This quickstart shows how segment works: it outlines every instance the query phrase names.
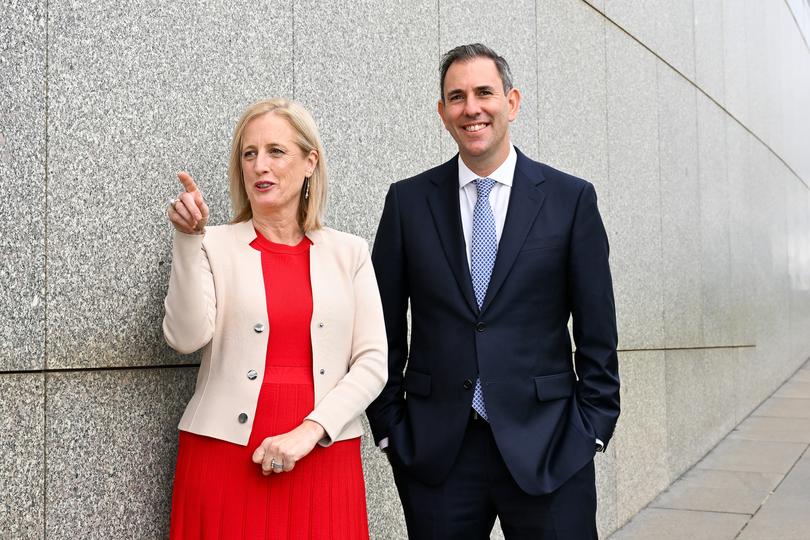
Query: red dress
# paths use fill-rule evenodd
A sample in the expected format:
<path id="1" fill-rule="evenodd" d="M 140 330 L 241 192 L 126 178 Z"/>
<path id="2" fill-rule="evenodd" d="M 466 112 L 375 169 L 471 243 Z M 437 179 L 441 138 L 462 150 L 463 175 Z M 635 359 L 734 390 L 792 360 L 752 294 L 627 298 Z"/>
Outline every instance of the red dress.
<path id="1" fill-rule="evenodd" d="M 264 380 L 260 392 L 251 435 L 247 447 L 187 432 L 180 432 L 172 505 L 170 538 L 187 540 L 228 539 L 368 539 L 367 517 L 359 438 L 337 442 L 326 448 L 318 446 L 289 472 L 262 476 L 261 467 L 251 461 L 252 453 L 266 437 L 287 432 L 298 426 L 313 409 L 314 399 L 310 329 L 312 302 L 309 267 L 309 249 L 311 242 L 306 238 L 296 246 L 277 245 L 260 236 L 250 245 L 260 251 L 270 327 Z"/>

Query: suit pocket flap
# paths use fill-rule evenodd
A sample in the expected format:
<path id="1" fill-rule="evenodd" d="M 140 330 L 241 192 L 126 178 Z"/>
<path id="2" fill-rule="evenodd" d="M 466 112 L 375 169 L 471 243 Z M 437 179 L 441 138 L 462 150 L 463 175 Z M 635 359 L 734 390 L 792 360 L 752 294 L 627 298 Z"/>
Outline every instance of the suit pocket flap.
<path id="1" fill-rule="evenodd" d="M 573 394 L 576 382 L 576 378 L 573 372 L 562 373 L 538 377 L 534 378 L 537 396 L 539 401 L 548 401 L 558 399 L 567 398 Z"/>
<path id="2" fill-rule="evenodd" d="M 405 376 L 405 391 L 409 394 L 420 396 L 426 396 L 430 395 L 431 389 L 431 376 L 426 374 L 421 373 L 410 370 L 408 370 Z"/>

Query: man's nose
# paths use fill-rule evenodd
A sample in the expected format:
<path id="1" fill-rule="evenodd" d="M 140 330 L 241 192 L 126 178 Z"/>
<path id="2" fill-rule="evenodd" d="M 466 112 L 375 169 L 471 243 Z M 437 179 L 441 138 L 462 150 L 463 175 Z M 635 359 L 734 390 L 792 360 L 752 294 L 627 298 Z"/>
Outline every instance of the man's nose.
<path id="1" fill-rule="evenodd" d="M 481 110 L 480 105 L 476 97 L 472 96 L 465 100 L 464 111 L 465 116 L 474 117 L 480 114 Z"/>

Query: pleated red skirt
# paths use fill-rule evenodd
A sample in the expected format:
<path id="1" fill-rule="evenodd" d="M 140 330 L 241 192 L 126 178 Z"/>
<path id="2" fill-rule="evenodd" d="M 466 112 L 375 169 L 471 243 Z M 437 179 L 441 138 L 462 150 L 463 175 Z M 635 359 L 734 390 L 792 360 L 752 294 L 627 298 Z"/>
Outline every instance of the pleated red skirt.
<path id="1" fill-rule="evenodd" d="M 249 444 L 244 446 L 187 432 L 180 432 L 172 505 L 170 538 L 187 540 L 230 539 L 303 539 L 368 540 L 367 517 L 359 438 L 338 442 L 326 448 L 318 446 L 289 472 L 264 476 L 260 467 L 251 461 L 252 453 L 266 437 L 287 432 L 298 426 L 314 407 L 310 331 L 312 301 L 309 274 L 309 240 L 305 238 L 297 247 L 274 244 L 259 236 L 252 245 L 261 252 L 270 327 L 265 373 Z"/>

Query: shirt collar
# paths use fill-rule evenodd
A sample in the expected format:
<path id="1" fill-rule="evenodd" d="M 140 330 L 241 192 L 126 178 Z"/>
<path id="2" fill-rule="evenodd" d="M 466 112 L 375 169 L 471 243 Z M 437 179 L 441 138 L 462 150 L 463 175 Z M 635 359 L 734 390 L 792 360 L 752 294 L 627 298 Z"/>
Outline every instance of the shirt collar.
<path id="1" fill-rule="evenodd" d="M 498 183 L 511 187 L 512 186 L 517 157 L 516 151 L 513 145 L 510 145 L 510 151 L 505 161 L 492 173 L 487 177 L 494 180 Z M 470 170 L 459 155 L 458 159 L 459 169 L 459 188 L 462 189 L 468 184 L 480 178 L 477 174 Z"/>

